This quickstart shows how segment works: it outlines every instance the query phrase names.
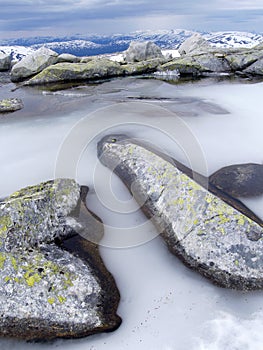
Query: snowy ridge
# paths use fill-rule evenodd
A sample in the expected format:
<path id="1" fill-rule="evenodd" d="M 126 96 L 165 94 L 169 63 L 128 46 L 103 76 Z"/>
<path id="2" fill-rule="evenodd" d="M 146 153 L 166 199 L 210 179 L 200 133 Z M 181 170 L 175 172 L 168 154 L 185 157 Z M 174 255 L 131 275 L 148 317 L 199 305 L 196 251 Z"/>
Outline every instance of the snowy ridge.
<path id="1" fill-rule="evenodd" d="M 18 39 L 0 42 L 0 51 L 12 55 L 12 60 L 18 60 L 42 46 L 45 46 L 55 51 L 59 54 L 64 53 L 70 53 L 79 56 L 88 56 L 104 54 L 110 54 L 123 51 L 127 49 L 131 41 L 145 41 L 149 40 L 155 43 L 163 49 L 177 49 L 182 42 L 196 32 L 178 29 L 176 30 L 142 31 L 138 31 L 127 34 L 116 34 L 109 36 L 105 36 L 91 35 L 86 37 L 78 35 L 73 37 L 54 38 L 50 37 L 39 38 L 41 37 L 32 38 Z M 216 32 L 214 33 L 200 33 L 213 45 L 219 47 L 245 47 L 250 48 L 258 44 L 263 41 L 263 36 L 259 34 L 243 32 Z"/>
<path id="2" fill-rule="evenodd" d="M 12 61 L 18 61 L 29 54 L 33 53 L 35 50 L 35 49 L 31 47 L 17 46 L 0 46 L 0 53 L 11 55 Z"/>
<path id="3" fill-rule="evenodd" d="M 65 53 L 72 50 L 75 52 L 81 51 L 87 49 L 94 49 L 99 48 L 102 46 L 91 41 L 83 40 L 70 40 L 68 41 L 60 41 L 62 42 L 57 41 L 49 43 L 39 44 L 31 46 L 36 49 L 40 48 L 40 47 L 44 46 L 55 51 L 59 53 Z"/>
<path id="4" fill-rule="evenodd" d="M 244 32 L 214 32 L 216 33 L 211 33 L 204 35 L 205 39 L 209 41 L 212 44 L 218 47 L 237 47 L 235 48 L 241 47 L 245 47 L 250 48 L 258 44 L 263 41 L 263 36 L 259 34 L 256 34 Z"/>

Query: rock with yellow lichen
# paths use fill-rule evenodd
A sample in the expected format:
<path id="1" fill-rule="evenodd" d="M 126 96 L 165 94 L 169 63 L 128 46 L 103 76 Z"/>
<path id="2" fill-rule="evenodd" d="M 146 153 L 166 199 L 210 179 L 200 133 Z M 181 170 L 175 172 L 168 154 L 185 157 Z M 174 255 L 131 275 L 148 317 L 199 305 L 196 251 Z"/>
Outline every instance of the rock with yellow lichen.
<path id="1" fill-rule="evenodd" d="M 100 240 L 103 234 L 101 221 L 87 210 L 84 201 L 83 190 L 74 180 L 66 179 L 58 179 L 23 189 L 13 194 L 0 203 L 0 332 L 0 336 L 45 340 L 59 337 L 68 338 L 80 337 L 99 332 L 114 330 L 120 323 L 120 318 L 116 315 L 116 311 L 119 299 L 119 294 L 113 278 L 104 266 L 99 254 L 96 242 Z M 92 238 L 93 243 L 86 239 Z"/>
<path id="2" fill-rule="evenodd" d="M 21 99 L 13 98 L 8 98 L 6 99 L 0 100 L 0 113 L 4 113 L 13 112 L 17 110 L 19 110 L 23 108 L 23 103 Z"/>
<path id="3" fill-rule="evenodd" d="M 124 135 L 110 135 L 102 139 L 98 145 L 98 155 L 102 163 L 115 171 L 129 188 L 144 212 L 152 221 L 166 242 L 171 252 L 178 256 L 186 265 L 196 270 L 216 284 L 224 287 L 244 290 L 263 289 L 263 230 L 262 223 L 258 220 L 239 202 L 232 201 L 226 202 L 227 198 L 221 198 L 204 188 L 205 182 L 200 184 L 185 173 L 182 172 L 172 159 L 155 152 L 137 141 L 132 140 Z"/>

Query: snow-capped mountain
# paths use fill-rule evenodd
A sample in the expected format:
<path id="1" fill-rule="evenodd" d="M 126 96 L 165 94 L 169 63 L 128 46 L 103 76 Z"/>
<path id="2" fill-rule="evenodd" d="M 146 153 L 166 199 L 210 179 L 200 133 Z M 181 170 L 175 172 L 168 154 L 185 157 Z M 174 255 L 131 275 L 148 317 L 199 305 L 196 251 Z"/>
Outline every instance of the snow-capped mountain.
<path id="1" fill-rule="evenodd" d="M 123 51 L 127 49 L 131 41 L 145 41 L 149 40 L 155 43 L 163 49 L 177 49 L 179 45 L 196 32 L 178 29 L 176 30 L 142 31 L 138 31 L 127 34 L 116 34 L 108 36 L 102 36 L 96 35 L 84 36 L 78 35 L 60 38 L 56 37 L 48 37 L 24 38 L 11 40 L 7 40 L 0 42 L 0 48 L 0 52 L 4 52 L 12 55 L 13 60 L 17 60 L 30 53 L 43 45 L 59 53 L 70 53 L 79 56 L 89 56 L 101 54 L 109 54 Z M 263 36 L 260 34 L 256 34 L 244 32 L 217 32 L 213 33 L 201 33 L 211 44 L 220 47 L 252 47 L 263 41 Z"/>
<path id="2" fill-rule="evenodd" d="M 258 44 L 263 41 L 263 36 L 259 34 L 250 33 L 244 32 L 213 32 L 215 33 L 211 33 L 204 35 L 205 39 L 209 41 L 212 45 L 214 45 L 218 47 L 245 47 L 250 48 Z"/>
<path id="3" fill-rule="evenodd" d="M 0 53 L 11 55 L 12 61 L 18 61 L 22 59 L 25 56 L 37 50 L 31 47 L 19 46 L 0 46 Z"/>
<path id="4" fill-rule="evenodd" d="M 87 51 L 94 50 L 99 50 L 102 46 L 91 41 L 83 40 L 69 40 L 67 41 L 57 41 L 49 43 L 32 45 L 31 47 L 35 49 L 37 49 L 43 46 L 44 46 L 55 51 L 60 54 L 65 52 L 69 53 L 73 53 L 78 56 L 84 56 Z"/>

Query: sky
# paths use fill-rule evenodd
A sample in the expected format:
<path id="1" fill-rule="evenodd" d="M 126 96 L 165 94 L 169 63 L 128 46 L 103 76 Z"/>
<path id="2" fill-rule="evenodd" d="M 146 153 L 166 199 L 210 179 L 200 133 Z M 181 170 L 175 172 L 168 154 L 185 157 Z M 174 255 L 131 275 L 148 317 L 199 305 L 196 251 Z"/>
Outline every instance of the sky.
<path id="1" fill-rule="evenodd" d="M 138 30 L 186 29 L 201 31 L 219 31 L 234 30 L 256 32 L 263 33 L 263 0 L 17 0 L 0 0 L 0 38 L 28 37 L 33 36 L 46 36 L 84 34 L 104 34 L 127 33 Z"/>

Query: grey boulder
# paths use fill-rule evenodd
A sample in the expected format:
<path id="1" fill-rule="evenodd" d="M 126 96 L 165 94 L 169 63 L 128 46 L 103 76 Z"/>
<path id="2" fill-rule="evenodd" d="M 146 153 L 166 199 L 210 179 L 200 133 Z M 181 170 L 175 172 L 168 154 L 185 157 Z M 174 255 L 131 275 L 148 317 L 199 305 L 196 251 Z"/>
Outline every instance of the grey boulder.
<path id="1" fill-rule="evenodd" d="M 165 59 L 163 55 L 162 54 L 161 49 L 155 44 L 149 41 L 145 42 L 140 42 L 132 41 L 130 44 L 129 48 L 126 50 L 124 58 L 126 62 L 130 63 L 144 61 L 157 58 L 161 59 Z"/>
<path id="2" fill-rule="evenodd" d="M 13 112 L 19 110 L 23 108 L 23 103 L 21 99 L 15 98 L 10 98 L 6 99 L 0 100 L 0 113 L 4 113 Z"/>
<path id="3" fill-rule="evenodd" d="M 7 54 L 1 53 L 0 54 L 0 71 L 5 71 L 10 69 L 11 67 L 11 56 Z"/>
<path id="4" fill-rule="evenodd" d="M 21 81 L 36 74 L 41 71 L 48 66 L 56 63 L 58 59 L 58 54 L 52 50 L 42 47 L 31 54 L 26 56 L 20 61 L 13 66 L 11 72 L 11 80 L 14 82 Z"/>
<path id="5" fill-rule="evenodd" d="M 167 244 L 171 252 L 180 258 L 185 264 L 211 280 L 216 284 L 224 287 L 243 290 L 263 289 L 263 228 L 262 222 L 255 222 L 250 217 L 238 210 L 239 203 L 235 202 L 235 207 L 229 204 L 205 188 L 179 169 L 169 157 L 149 149 L 138 141 L 134 141 L 123 135 L 111 135 L 102 139 L 98 145 L 98 155 L 102 163 L 112 169 L 124 182 L 128 187 L 146 215 L 155 225 Z"/>
<path id="6" fill-rule="evenodd" d="M 86 189 L 79 186 L 73 179 L 56 179 L 35 186 L 31 186 L 16 192 L 0 203 L 0 336 L 14 337 L 29 340 L 46 340 L 56 338 L 72 338 L 81 337 L 99 332 L 117 329 L 121 321 L 116 312 L 119 299 L 119 293 L 112 277 L 105 267 L 99 255 L 97 243 L 103 235 L 102 222 L 88 211 L 85 203 Z"/>
<path id="7" fill-rule="evenodd" d="M 178 50 L 181 56 L 182 55 L 187 55 L 191 54 L 203 53 L 208 51 L 213 47 L 198 33 L 196 33 L 191 36 L 191 37 L 187 39 L 179 46 Z"/>

